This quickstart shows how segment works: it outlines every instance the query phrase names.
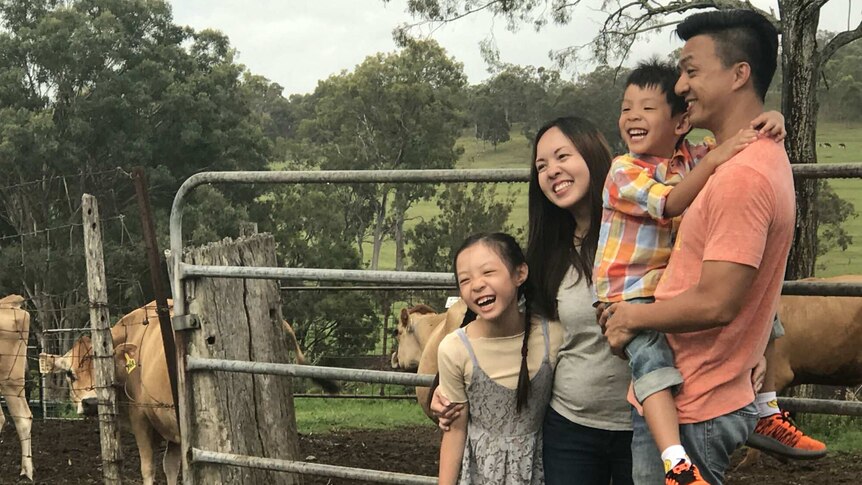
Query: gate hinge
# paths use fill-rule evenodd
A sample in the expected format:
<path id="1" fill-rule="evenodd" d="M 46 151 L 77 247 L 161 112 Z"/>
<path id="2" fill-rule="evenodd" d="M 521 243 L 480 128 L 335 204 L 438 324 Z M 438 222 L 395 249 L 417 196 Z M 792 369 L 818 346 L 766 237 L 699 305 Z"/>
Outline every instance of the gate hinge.
<path id="1" fill-rule="evenodd" d="M 200 322 L 197 315 L 193 314 L 188 314 L 186 315 L 177 315 L 172 318 L 172 325 L 174 330 L 178 331 L 196 329 L 200 329 Z"/>

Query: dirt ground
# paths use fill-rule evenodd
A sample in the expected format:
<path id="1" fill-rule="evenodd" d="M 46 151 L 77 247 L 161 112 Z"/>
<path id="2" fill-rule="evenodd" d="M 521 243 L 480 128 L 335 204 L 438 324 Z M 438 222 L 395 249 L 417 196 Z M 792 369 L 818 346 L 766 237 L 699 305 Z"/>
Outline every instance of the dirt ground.
<path id="1" fill-rule="evenodd" d="M 356 431 L 314 435 L 301 435 L 300 440 L 301 458 L 318 463 L 368 468 L 425 475 L 435 475 L 439 437 L 430 426 L 380 431 Z M 32 436 L 36 484 L 101 484 L 100 449 L 97 422 L 89 421 L 34 421 Z M 730 471 L 726 484 L 731 485 L 777 484 L 788 485 L 817 484 L 862 484 L 862 453 L 847 454 L 833 453 L 826 458 L 813 462 L 799 462 L 783 465 L 767 456 L 750 469 Z M 0 435 L 0 484 L 18 483 L 20 452 L 13 426 L 8 422 Z M 131 433 L 123 433 L 125 483 L 140 484 L 139 460 Z M 354 481 L 307 477 L 303 483 L 307 485 L 340 485 L 363 483 Z M 164 483 L 164 476 L 160 470 L 158 483 Z"/>

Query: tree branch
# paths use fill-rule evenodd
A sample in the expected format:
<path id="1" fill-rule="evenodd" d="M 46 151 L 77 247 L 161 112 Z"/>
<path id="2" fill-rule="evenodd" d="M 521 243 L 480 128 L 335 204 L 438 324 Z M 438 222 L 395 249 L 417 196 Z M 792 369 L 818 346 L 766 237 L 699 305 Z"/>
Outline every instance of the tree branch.
<path id="1" fill-rule="evenodd" d="M 487 9 L 498 3 L 502 3 L 503 0 L 492 0 L 487 3 L 478 7 L 456 14 L 452 17 L 436 16 L 437 18 L 432 17 L 428 12 L 424 12 L 419 9 L 410 8 L 411 13 L 416 14 L 424 15 L 426 20 L 406 25 L 402 24 L 403 26 L 402 30 L 407 30 L 430 23 L 437 22 L 443 25 L 453 22 L 473 14 Z"/>
<path id="2" fill-rule="evenodd" d="M 838 49 L 862 37 L 862 21 L 855 29 L 842 32 L 837 35 L 826 44 L 821 51 L 821 57 L 820 61 L 822 66 L 826 63 Z"/>
<path id="3" fill-rule="evenodd" d="M 807 17 L 816 12 L 820 10 L 830 0 L 811 0 L 810 3 L 803 8 L 803 16 Z"/>

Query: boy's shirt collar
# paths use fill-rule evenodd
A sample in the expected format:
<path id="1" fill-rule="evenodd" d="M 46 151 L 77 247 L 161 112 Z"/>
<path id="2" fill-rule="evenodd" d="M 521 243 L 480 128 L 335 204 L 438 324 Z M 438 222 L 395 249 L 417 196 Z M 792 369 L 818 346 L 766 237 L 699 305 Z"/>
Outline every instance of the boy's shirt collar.
<path id="1" fill-rule="evenodd" d="M 703 154 L 697 156 L 698 160 L 694 160 L 695 156 L 692 153 L 692 144 L 685 138 L 678 146 L 671 157 L 667 158 L 651 155 L 629 152 L 628 155 L 634 159 L 647 164 L 655 166 L 666 165 L 671 172 L 687 172 L 692 163 L 699 161 Z M 708 136 L 703 139 L 701 145 L 705 146 L 707 150 L 715 149 L 716 143 L 714 138 Z"/>

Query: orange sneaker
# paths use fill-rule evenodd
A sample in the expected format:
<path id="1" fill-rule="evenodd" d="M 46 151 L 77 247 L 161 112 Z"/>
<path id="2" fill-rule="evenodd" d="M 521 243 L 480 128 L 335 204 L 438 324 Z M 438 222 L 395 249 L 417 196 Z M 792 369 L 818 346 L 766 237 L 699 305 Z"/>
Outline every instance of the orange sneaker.
<path id="1" fill-rule="evenodd" d="M 694 464 L 683 461 L 681 461 L 665 474 L 665 485 L 709 485 L 709 483 L 703 479 L 698 469 Z"/>
<path id="2" fill-rule="evenodd" d="M 824 457 L 827 452 L 825 444 L 806 435 L 793 423 L 787 412 L 783 412 L 759 419 L 755 431 L 748 439 L 747 445 L 765 452 L 792 459 L 816 459 Z"/>

